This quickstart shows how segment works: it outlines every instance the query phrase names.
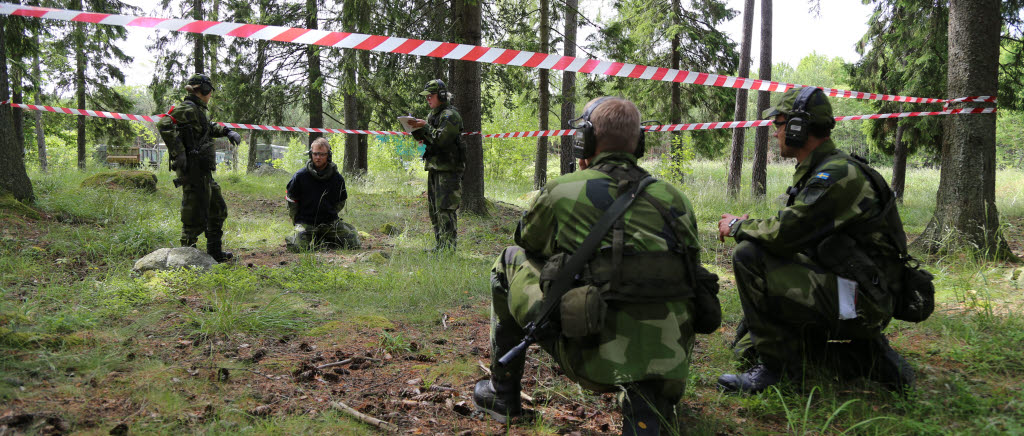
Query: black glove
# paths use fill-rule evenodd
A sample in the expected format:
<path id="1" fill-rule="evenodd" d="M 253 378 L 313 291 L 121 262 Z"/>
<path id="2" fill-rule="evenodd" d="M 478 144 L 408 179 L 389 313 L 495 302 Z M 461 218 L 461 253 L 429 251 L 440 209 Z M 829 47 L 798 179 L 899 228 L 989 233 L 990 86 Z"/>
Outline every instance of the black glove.
<path id="1" fill-rule="evenodd" d="M 187 171 L 187 162 L 186 153 L 179 153 L 171 160 L 170 167 L 172 171 L 180 170 L 181 171 Z"/>
<path id="2" fill-rule="evenodd" d="M 229 129 L 226 129 L 227 131 L 226 135 L 228 139 L 231 144 L 236 146 L 240 143 L 242 139 L 240 135 L 236 132 L 233 131 Z"/>

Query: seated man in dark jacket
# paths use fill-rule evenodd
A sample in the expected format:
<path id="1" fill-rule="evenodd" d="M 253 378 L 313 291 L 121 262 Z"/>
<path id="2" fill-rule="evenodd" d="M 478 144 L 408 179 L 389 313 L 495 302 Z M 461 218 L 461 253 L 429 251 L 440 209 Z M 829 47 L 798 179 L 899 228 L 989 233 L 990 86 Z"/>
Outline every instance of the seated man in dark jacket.
<path id="1" fill-rule="evenodd" d="M 321 245 L 334 246 L 345 248 L 358 248 L 362 245 L 355 227 L 339 218 L 339 212 L 344 208 L 347 198 L 347 193 L 344 179 L 331 159 L 331 149 L 327 140 L 321 137 L 315 140 L 310 148 L 310 159 L 305 168 L 298 170 L 287 185 L 286 199 L 292 221 L 295 226 L 293 233 L 286 238 L 287 247 L 291 252 L 314 248 Z"/>

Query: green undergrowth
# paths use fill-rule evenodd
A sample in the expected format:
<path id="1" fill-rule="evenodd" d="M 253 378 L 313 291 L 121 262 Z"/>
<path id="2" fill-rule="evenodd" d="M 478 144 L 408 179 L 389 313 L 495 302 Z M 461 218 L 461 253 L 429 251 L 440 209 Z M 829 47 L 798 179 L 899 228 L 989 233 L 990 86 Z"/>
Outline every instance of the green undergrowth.
<path id="1" fill-rule="evenodd" d="M 518 217 L 533 197 L 531 179 L 487 180 L 489 216 L 461 215 L 458 252 L 438 255 L 423 252 L 433 245 L 422 171 L 382 171 L 348 179 L 349 199 L 343 218 L 365 233 L 365 249 L 287 254 L 282 240 L 290 230 L 283 193 L 289 174 L 254 176 L 237 173 L 216 174 L 229 208 L 224 242 L 239 258 L 205 273 L 183 270 L 135 275 L 130 271 L 135 260 L 158 248 L 178 245 L 180 194 L 167 170 L 159 170 L 156 193 L 81 187 L 82 181 L 96 172 L 66 171 L 32 175 L 37 201 L 31 206 L 45 215 L 27 220 L 4 213 L 0 263 L 0 402 L 32 411 L 57 409 L 51 401 L 79 402 L 95 397 L 128 402 L 124 410 L 95 416 L 87 409 L 69 408 L 63 417 L 77 430 L 105 433 L 122 419 L 131 420 L 134 433 L 367 433 L 371 429 L 327 408 L 314 415 L 299 407 L 258 420 L 249 412 L 257 405 L 275 402 L 253 387 L 228 395 L 212 377 L 191 377 L 173 352 L 176 343 L 210 349 L 220 341 L 256 343 L 292 337 L 345 345 L 353 332 L 369 332 L 367 347 L 401 357 L 420 353 L 437 361 L 416 362 L 425 383 L 468 384 L 478 377 L 477 356 L 448 360 L 432 351 L 413 350 L 417 335 L 436 336 L 443 318 L 459 311 L 470 318 L 462 323 L 486 323 L 490 296 L 488 272 L 494 258 L 511 240 Z M 867 381 L 840 382 L 824 374 L 810 374 L 801 386 L 788 385 L 753 396 L 726 396 L 713 387 L 719 374 L 737 370 L 728 347 L 741 312 L 731 274 L 730 245 L 717 242 L 715 228 L 721 213 L 773 216 L 780 206 L 778 196 L 791 182 L 792 164 L 770 164 L 767 199 L 724 196 L 725 165 L 719 162 L 693 162 L 683 181 L 673 180 L 692 200 L 697 216 L 703 263 L 722 278 L 723 330 L 699 337 L 682 414 L 691 434 L 846 434 L 1021 433 L 1024 404 L 1024 329 L 1021 266 L 988 262 L 975 253 L 957 252 L 921 258 L 936 277 L 938 308 L 930 320 L 917 324 L 894 321 L 887 331 L 892 343 L 918 371 L 918 388 L 903 398 Z M 922 231 L 933 213 L 939 171 L 914 168 L 908 172 L 907 193 L 900 210 L 911 238 Z M 997 176 L 997 202 L 1007 234 L 1020 237 L 1024 214 L 1024 174 L 1011 169 Z M 547 404 L 578 403 L 612 412 L 615 406 L 583 393 L 563 377 L 538 379 L 529 393 Z M 550 415 L 522 428 L 536 434 L 562 431 Z M 206 365 L 219 365 L 224 357 L 193 352 Z M 282 373 L 296 368 L 296 362 L 273 362 Z M 662 163 L 648 162 L 654 174 L 665 179 Z M 390 235 L 380 232 L 387 223 L 396 229 Z"/>

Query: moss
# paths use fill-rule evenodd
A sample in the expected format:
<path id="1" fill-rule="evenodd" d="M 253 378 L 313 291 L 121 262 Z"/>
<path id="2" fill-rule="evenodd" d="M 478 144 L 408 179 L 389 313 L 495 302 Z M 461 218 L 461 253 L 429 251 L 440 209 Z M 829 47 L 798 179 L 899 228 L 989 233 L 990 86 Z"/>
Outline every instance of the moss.
<path id="1" fill-rule="evenodd" d="M 27 349 L 45 348 L 50 349 L 57 349 L 94 344 L 96 341 L 77 333 L 64 335 L 46 334 L 14 331 L 5 327 L 0 327 L 0 346 L 5 347 Z"/>
<path id="2" fill-rule="evenodd" d="M 27 317 L 21 314 L 15 313 L 0 312 L 0 325 L 19 324 L 27 324 L 32 321 Z"/>
<path id="3" fill-rule="evenodd" d="M 390 320 L 385 317 L 378 315 L 357 315 L 352 320 L 355 324 L 366 328 L 393 329 L 395 326 Z"/>
<path id="4" fill-rule="evenodd" d="M 309 330 L 307 334 L 310 336 L 322 336 L 330 334 L 340 330 L 346 330 L 346 323 L 339 321 L 331 321 L 322 325 Z"/>
<path id="5" fill-rule="evenodd" d="M 0 215 L 10 214 L 17 215 L 36 220 L 41 218 L 40 214 L 26 205 L 15 199 L 10 193 L 4 192 L 0 192 Z"/>
<path id="6" fill-rule="evenodd" d="M 146 171 L 118 171 L 114 172 L 105 172 L 97 174 L 86 179 L 81 184 L 82 187 L 101 187 L 127 189 L 136 189 L 151 193 L 157 191 L 157 178 L 154 173 Z"/>

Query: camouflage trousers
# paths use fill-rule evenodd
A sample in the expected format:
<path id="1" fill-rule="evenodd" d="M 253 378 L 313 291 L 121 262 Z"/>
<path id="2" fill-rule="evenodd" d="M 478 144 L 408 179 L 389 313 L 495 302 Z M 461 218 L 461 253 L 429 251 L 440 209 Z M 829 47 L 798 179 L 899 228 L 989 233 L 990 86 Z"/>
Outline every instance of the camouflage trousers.
<path id="1" fill-rule="evenodd" d="M 505 366 L 499 365 L 498 360 L 522 341 L 525 333 L 522 326 L 540 317 L 543 294 L 540 281 L 542 263 L 527 258 L 524 250 L 516 245 L 505 249 L 495 262 L 491 272 L 492 309 L 491 314 L 491 362 L 492 380 L 499 383 L 519 382 L 523 375 L 526 357 L 524 353 Z M 685 389 L 685 379 L 666 379 L 653 376 L 656 380 L 649 380 L 612 385 L 593 381 L 581 376 L 577 370 L 581 367 L 579 345 L 558 335 L 546 332 L 537 343 L 551 355 L 568 377 L 586 389 L 597 392 L 622 392 L 640 387 L 652 396 L 651 401 L 670 410 L 681 399 Z M 622 358 L 630 359 L 628 353 Z M 655 350 L 639 350 L 651 352 Z M 692 349 L 692 339 L 689 343 Z"/>
<path id="2" fill-rule="evenodd" d="M 339 219 L 331 223 L 316 225 L 297 223 L 291 234 L 285 238 L 287 249 L 293 252 L 315 249 L 322 246 L 329 247 L 339 247 L 347 249 L 360 248 L 361 244 L 360 238 L 354 226 Z"/>
<path id="3" fill-rule="evenodd" d="M 812 258 L 804 254 L 798 254 L 790 258 L 784 258 L 769 253 L 753 242 L 743 241 L 736 246 L 733 256 L 735 276 L 747 331 L 740 331 L 732 349 L 740 359 L 753 361 L 758 360 L 773 368 L 799 369 L 806 361 L 827 358 L 827 354 L 844 347 L 840 341 L 852 340 L 859 341 L 877 339 L 891 318 L 891 308 L 885 309 L 885 302 L 878 304 L 860 290 L 856 291 L 855 301 L 856 318 L 840 319 L 839 292 L 836 275 L 824 269 Z"/>
<path id="4" fill-rule="evenodd" d="M 436 248 L 455 248 L 457 240 L 457 211 L 461 203 L 461 189 L 462 172 L 436 171 L 428 171 L 428 211 L 434 231 Z"/>
<path id="5" fill-rule="evenodd" d="M 193 176 L 189 177 L 182 187 L 181 220 L 183 226 L 180 241 L 183 246 L 196 246 L 199 235 L 206 233 L 208 252 L 220 252 L 223 233 L 222 228 L 227 216 L 227 207 L 219 186 L 211 175 L 199 176 Z"/>

